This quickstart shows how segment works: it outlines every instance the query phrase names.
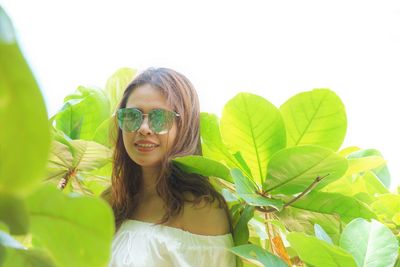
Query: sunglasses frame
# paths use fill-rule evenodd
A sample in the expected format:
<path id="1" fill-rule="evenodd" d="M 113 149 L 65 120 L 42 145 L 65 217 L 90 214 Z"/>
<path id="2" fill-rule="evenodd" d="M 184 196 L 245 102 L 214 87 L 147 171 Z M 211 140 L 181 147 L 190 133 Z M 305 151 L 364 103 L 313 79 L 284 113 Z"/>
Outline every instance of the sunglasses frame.
<path id="1" fill-rule="evenodd" d="M 119 127 L 122 131 L 129 132 L 137 132 L 140 128 L 143 123 L 145 115 L 150 116 L 148 115 L 154 111 L 159 110 L 166 111 L 174 115 L 176 116 L 174 117 L 180 117 L 180 114 L 174 111 L 161 108 L 157 108 L 152 110 L 148 113 L 143 113 L 140 109 L 136 108 L 121 108 L 114 112 L 113 116 L 117 115 L 119 111 L 122 110 L 134 110 L 138 111 L 141 115 L 141 121 L 137 130 L 133 131 L 127 131 L 123 129 L 119 126 Z M 153 132 L 157 134 L 161 134 L 161 133 L 161 132 L 159 133 L 155 132 L 151 127 L 149 121 L 148 123 L 149 127 Z M 172 125 L 171 123 L 171 127 L 164 133 L 163 132 L 162 134 L 166 134 L 171 129 Z M 117 120 L 119 121 L 118 116 L 117 116 Z"/>

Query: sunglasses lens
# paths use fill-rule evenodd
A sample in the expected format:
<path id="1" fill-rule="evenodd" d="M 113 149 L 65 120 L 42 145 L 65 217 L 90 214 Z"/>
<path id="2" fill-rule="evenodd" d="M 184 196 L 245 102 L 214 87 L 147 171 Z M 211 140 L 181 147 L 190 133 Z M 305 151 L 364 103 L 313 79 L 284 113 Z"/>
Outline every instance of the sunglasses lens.
<path id="1" fill-rule="evenodd" d="M 175 114 L 169 111 L 160 109 L 152 110 L 149 114 L 150 127 L 154 132 L 159 134 L 163 134 L 167 133 L 169 129 L 171 129 L 175 115 Z"/>
<path id="2" fill-rule="evenodd" d="M 118 118 L 118 123 L 120 128 L 125 131 L 130 132 L 136 131 L 140 127 L 142 120 L 142 115 L 140 111 L 135 109 L 120 109 L 117 114 Z"/>

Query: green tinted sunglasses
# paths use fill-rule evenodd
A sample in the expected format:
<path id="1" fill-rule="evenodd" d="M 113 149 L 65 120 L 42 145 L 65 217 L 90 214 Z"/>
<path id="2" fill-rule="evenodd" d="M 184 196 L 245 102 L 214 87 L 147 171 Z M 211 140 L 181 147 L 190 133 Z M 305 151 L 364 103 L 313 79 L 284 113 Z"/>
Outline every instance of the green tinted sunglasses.
<path id="1" fill-rule="evenodd" d="M 171 128 L 173 124 L 175 117 L 180 116 L 179 114 L 173 111 L 169 111 L 164 109 L 156 109 L 152 110 L 147 114 L 141 113 L 143 112 L 136 108 L 122 108 L 117 111 L 118 124 L 121 129 L 126 132 L 133 132 L 138 130 L 142 124 L 146 114 L 148 117 L 148 123 L 151 130 L 155 133 L 160 134 L 164 134 L 168 132 Z"/>

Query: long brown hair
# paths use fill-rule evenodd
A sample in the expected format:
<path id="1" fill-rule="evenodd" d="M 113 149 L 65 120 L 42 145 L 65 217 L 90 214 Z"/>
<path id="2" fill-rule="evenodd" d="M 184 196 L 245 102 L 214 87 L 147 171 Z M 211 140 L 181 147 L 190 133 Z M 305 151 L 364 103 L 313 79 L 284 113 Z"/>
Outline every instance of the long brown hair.
<path id="1" fill-rule="evenodd" d="M 207 177 L 196 174 L 189 174 L 180 169 L 172 162 L 172 158 L 190 155 L 202 155 L 200 136 L 200 109 L 198 96 L 191 82 L 183 75 L 171 69 L 165 68 L 149 68 L 137 76 L 126 88 L 118 108 L 124 108 L 130 95 L 135 88 L 145 84 L 149 84 L 158 89 L 166 96 L 167 102 L 180 116 L 177 120 L 177 135 L 170 151 L 167 151 L 161 165 L 160 174 L 156 182 L 156 189 L 158 194 L 163 200 L 167 209 L 160 223 L 161 225 L 180 213 L 185 202 L 199 203 L 203 199 L 210 203 L 217 199 L 220 208 L 225 210 L 230 221 L 230 214 L 226 203 L 222 195 L 216 191 Z M 121 131 L 114 116 L 110 133 L 117 133 L 116 138 L 111 135 L 111 140 L 114 148 L 113 157 L 113 165 L 111 181 L 111 187 L 102 193 L 102 197 L 109 202 L 114 212 L 116 232 L 125 219 L 128 219 L 137 206 L 139 190 L 142 183 L 142 174 L 140 165 L 131 160 L 125 149 Z M 184 193 L 190 192 L 195 199 L 186 199 Z M 229 226 L 232 232 L 231 221 Z"/>

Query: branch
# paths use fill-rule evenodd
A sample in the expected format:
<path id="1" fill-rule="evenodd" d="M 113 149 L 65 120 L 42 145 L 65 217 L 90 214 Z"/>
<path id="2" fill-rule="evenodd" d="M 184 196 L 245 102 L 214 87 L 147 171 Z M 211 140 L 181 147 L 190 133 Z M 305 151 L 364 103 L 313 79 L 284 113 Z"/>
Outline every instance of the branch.
<path id="1" fill-rule="evenodd" d="M 293 203 L 312 190 L 316 185 L 318 183 L 323 179 L 330 175 L 329 172 L 327 175 L 320 177 L 322 176 L 319 176 L 314 180 L 312 184 L 307 187 L 304 191 L 297 196 L 292 199 L 288 202 L 284 204 L 283 208 L 285 208 Z M 256 210 L 266 213 L 274 212 L 278 211 L 276 209 L 272 208 L 256 207 Z M 265 191 L 264 193 L 260 193 L 261 195 L 265 197 Z"/>

